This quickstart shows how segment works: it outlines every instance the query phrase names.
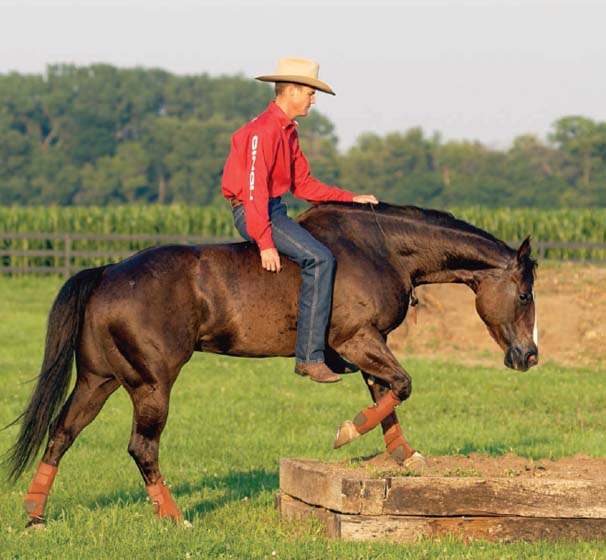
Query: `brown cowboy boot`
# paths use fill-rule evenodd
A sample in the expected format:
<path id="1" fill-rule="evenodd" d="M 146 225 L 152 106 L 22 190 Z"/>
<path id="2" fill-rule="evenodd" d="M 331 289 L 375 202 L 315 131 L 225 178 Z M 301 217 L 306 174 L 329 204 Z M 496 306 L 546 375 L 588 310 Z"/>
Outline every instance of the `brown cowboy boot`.
<path id="1" fill-rule="evenodd" d="M 326 364 L 321 362 L 317 363 L 312 363 L 306 364 L 297 362 L 295 365 L 295 373 L 302 376 L 309 376 L 314 381 L 321 383 L 332 383 L 340 381 L 341 377 L 329 369 Z"/>

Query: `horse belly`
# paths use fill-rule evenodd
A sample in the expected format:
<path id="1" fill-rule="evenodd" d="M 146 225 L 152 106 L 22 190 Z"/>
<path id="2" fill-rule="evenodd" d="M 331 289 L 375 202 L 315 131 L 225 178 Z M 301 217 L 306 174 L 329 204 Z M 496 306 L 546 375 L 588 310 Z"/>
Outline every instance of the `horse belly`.
<path id="1" fill-rule="evenodd" d="M 300 270 L 293 265 L 287 266 L 279 273 L 271 273 L 261 270 L 257 260 L 254 268 L 242 267 L 237 270 L 226 271 L 222 274 L 206 274 L 202 276 L 203 307 L 202 312 L 202 321 L 199 332 L 198 350 L 237 356 L 261 357 L 294 355 L 296 336 L 298 295 L 300 284 Z"/>

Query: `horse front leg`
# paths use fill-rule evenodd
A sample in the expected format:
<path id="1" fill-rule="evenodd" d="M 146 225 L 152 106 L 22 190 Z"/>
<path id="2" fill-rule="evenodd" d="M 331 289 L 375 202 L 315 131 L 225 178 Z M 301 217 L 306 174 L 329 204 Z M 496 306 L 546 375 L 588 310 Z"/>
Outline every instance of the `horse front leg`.
<path id="1" fill-rule="evenodd" d="M 353 420 L 344 422 L 338 429 L 334 443 L 335 448 L 341 447 L 374 428 L 381 422 L 388 451 L 396 461 L 407 465 L 423 458 L 408 443 L 404 437 L 394 408 L 411 395 L 411 379 L 388 348 L 384 337 L 376 329 L 367 329 L 358 333 L 339 348 L 340 352 L 361 368 L 367 381 L 372 377 L 379 381 L 369 387 L 375 404 L 360 411 Z"/>
<path id="2" fill-rule="evenodd" d="M 412 461 L 421 455 L 414 449 L 410 445 L 404 435 L 395 410 L 382 419 L 381 423 L 386 449 L 393 459 L 400 464 L 405 464 L 410 465 Z M 378 383 L 369 373 L 361 372 L 368 387 L 375 404 L 389 390 Z"/>

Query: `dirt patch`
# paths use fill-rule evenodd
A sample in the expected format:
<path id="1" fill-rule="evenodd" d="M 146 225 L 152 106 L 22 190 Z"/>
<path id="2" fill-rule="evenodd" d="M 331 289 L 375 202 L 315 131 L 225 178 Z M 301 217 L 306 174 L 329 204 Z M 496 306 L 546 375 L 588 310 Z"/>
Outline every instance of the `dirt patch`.
<path id="1" fill-rule="evenodd" d="M 333 465 L 340 470 L 346 466 L 372 478 L 378 478 L 402 476 L 457 477 L 504 478 L 537 478 L 562 479 L 606 480 L 606 458 L 598 458 L 582 455 L 562 458 L 556 461 L 546 459 L 534 460 L 521 457 L 511 453 L 497 457 L 487 456 L 473 453 L 468 456 L 442 456 L 426 457 L 424 466 L 416 465 L 410 468 L 399 466 L 389 454 L 385 453 L 372 457 Z"/>
<path id="2" fill-rule="evenodd" d="M 557 267 L 540 267 L 535 285 L 540 363 L 553 363 L 569 366 L 606 366 L 606 267 L 565 264 Z M 440 358 L 471 364 L 496 365 L 503 362 L 503 353 L 490 336 L 485 326 L 475 311 L 473 292 L 467 286 L 447 284 L 418 287 L 417 292 L 419 299 L 416 325 L 410 312 L 404 324 L 390 335 L 389 344 L 401 360 L 408 356 Z"/>

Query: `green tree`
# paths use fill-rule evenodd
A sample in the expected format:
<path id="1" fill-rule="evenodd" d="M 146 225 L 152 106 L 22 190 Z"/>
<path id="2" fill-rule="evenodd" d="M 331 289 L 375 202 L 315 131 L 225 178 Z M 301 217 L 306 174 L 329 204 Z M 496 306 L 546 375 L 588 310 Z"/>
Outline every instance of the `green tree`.
<path id="1" fill-rule="evenodd" d="M 567 177 L 571 186 L 563 196 L 563 203 L 570 205 L 576 205 L 585 206 L 604 203 L 606 196 L 606 123 L 597 123 L 585 117 L 579 116 L 567 116 L 556 121 L 553 126 L 553 132 L 549 135 L 550 139 L 565 156 L 563 167 L 563 172 Z"/>
<path id="2" fill-rule="evenodd" d="M 147 202 L 147 167 L 148 163 L 146 153 L 141 145 L 135 142 L 122 144 L 117 148 L 115 156 L 102 156 L 94 163 L 85 164 L 82 173 L 82 190 L 75 195 L 75 203 L 80 204 L 94 204 L 98 205 L 132 203 L 137 202 Z"/>
<path id="3" fill-rule="evenodd" d="M 221 174 L 233 132 L 265 109 L 273 94 L 272 87 L 240 76 L 174 75 L 159 69 L 121 69 L 105 64 L 82 66 L 61 64 L 49 66 L 44 75 L 0 74 L 0 204 L 110 204 L 120 202 L 179 202 L 209 205 L 224 204 L 220 191 Z M 438 132 L 428 138 L 420 127 L 386 134 L 364 133 L 345 154 L 340 154 L 333 122 L 315 110 L 299 125 L 300 144 L 309 161 L 313 175 L 324 182 L 359 192 L 374 192 L 383 200 L 404 204 L 441 207 L 468 205 L 549 207 L 606 205 L 606 124 L 581 116 L 566 116 L 554 122 L 547 144 L 530 134 L 516 138 L 508 150 L 493 150 L 478 142 L 460 141 L 443 142 Z M 297 209 L 305 203 L 295 202 Z"/>
<path id="4" fill-rule="evenodd" d="M 514 185 L 516 196 L 513 206 L 536 206 L 546 208 L 554 208 L 560 206 L 562 197 L 568 185 L 561 172 L 564 156 L 560 151 L 543 143 L 535 135 L 525 135 L 515 138 L 507 154 L 506 169 L 506 176 Z"/>
<path id="5" fill-rule="evenodd" d="M 571 156 L 570 162 L 576 167 L 576 174 L 572 177 L 575 179 L 581 178 L 583 184 L 588 185 L 591 179 L 596 138 L 596 124 L 589 119 L 578 116 L 571 116 L 562 118 L 555 122 L 553 126 L 554 130 L 550 137 L 551 141 L 559 148 L 567 154 Z"/>
<path id="6" fill-rule="evenodd" d="M 433 143 L 423 135 L 422 129 L 414 128 L 404 133 L 391 133 L 382 138 L 374 134 L 365 134 L 359 137 L 355 146 L 350 149 L 342 161 L 341 175 L 345 184 L 354 186 L 353 190 L 376 193 L 381 199 L 402 204 L 430 205 L 438 200 L 443 190 L 443 186 L 434 168 Z"/>

